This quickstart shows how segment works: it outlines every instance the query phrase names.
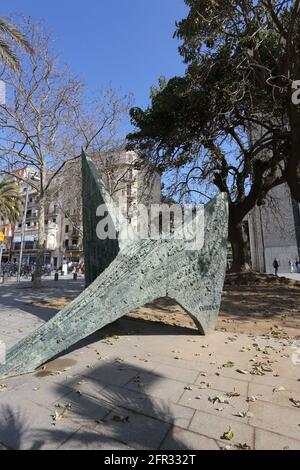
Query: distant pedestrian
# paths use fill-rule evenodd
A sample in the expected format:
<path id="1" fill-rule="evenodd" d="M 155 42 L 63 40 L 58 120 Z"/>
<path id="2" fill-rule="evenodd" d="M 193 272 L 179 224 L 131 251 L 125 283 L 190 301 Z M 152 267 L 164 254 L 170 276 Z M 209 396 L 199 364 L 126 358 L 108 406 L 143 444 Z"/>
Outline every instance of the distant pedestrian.
<path id="1" fill-rule="evenodd" d="M 290 273 L 294 273 L 294 260 L 292 259 L 289 260 Z"/>
<path id="2" fill-rule="evenodd" d="M 277 259 L 275 257 L 273 264 L 273 265 L 275 272 L 275 276 L 278 276 L 279 263 Z"/>
<path id="3" fill-rule="evenodd" d="M 295 263 L 297 273 L 300 273 L 300 259 L 297 259 Z"/>

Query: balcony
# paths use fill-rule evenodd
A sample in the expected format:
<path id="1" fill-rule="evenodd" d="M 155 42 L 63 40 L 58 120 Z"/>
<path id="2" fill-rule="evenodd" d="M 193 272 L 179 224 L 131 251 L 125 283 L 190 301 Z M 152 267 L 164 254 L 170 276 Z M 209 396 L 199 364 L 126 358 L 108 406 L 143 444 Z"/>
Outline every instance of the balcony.
<path id="1" fill-rule="evenodd" d="M 33 213 L 29 215 L 26 215 L 26 221 L 37 220 L 38 218 L 38 214 L 34 213 Z"/>
<path id="2" fill-rule="evenodd" d="M 65 247 L 65 250 L 66 254 L 73 253 L 73 252 L 77 252 L 77 253 L 82 251 L 82 250 L 79 245 L 72 245 L 68 247 Z"/>

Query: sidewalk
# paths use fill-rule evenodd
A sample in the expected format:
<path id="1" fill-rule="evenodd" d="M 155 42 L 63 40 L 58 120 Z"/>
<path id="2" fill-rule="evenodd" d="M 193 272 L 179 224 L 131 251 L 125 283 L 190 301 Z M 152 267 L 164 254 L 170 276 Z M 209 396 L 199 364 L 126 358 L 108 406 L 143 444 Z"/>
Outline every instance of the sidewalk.
<path id="1" fill-rule="evenodd" d="M 289 279 L 300 281 L 300 273 L 278 273 L 279 277 L 285 277 Z"/>
<path id="2" fill-rule="evenodd" d="M 97 333 L 34 374 L 0 381 L 0 447 L 12 449 L 138 449 L 187 450 L 234 448 L 271 449 L 300 449 L 300 366 L 293 365 L 291 343 L 287 340 L 217 332 L 201 337 L 194 330 L 139 320 L 124 318 L 101 332 Z M 31 306 L 38 299 L 75 296 L 83 287 L 83 281 L 64 280 L 58 283 L 50 281 L 42 292 L 34 292 L 26 283 L 22 286 L 3 286 L 0 290 L 0 338 L 10 346 L 55 314 L 51 309 Z"/>

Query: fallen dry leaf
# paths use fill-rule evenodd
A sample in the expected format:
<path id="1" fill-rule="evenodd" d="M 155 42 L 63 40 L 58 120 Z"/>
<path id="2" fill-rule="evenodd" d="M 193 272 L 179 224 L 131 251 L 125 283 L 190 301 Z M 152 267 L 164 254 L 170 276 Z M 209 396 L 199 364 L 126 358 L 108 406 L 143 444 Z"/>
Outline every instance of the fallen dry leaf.
<path id="1" fill-rule="evenodd" d="M 113 421 L 118 422 L 126 423 L 129 422 L 129 416 L 123 417 L 124 416 L 114 415 L 112 418 Z"/>
<path id="2" fill-rule="evenodd" d="M 243 444 L 239 444 L 235 447 L 239 450 L 252 450 L 251 446 L 245 443 Z"/>
<path id="3" fill-rule="evenodd" d="M 240 393 L 238 391 L 234 390 L 233 392 L 228 392 L 226 395 L 227 397 L 232 398 L 236 397 L 240 397 Z"/>
<path id="4" fill-rule="evenodd" d="M 225 432 L 221 438 L 222 439 L 230 441 L 233 440 L 234 436 L 234 434 L 231 429 L 230 427 L 229 430 L 230 431 Z"/>
<path id="5" fill-rule="evenodd" d="M 217 396 L 215 397 L 209 397 L 208 400 L 214 404 L 216 403 L 225 404 L 229 404 L 229 401 L 225 398 L 227 397 L 221 396 Z"/>
<path id="6" fill-rule="evenodd" d="M 236 364 L 232 361 L 227 361 L 227 363 L 223 364 L 223 368 L 233 368 L 235 365 Z"/>
<path id="7" fill-rule="evenodd" d="M 275 393 L 287 390 L 284 388 L 286 387 L 280 386 L 278 387 L 277 387 L 273 389 L 273 393 Z"/>
<path id="8" fill-rule="evenodd" d="M 300 408 L 300 400 L 297 400 L 293 398 L 290 398 L 290 402 L 297 408 Z"/>

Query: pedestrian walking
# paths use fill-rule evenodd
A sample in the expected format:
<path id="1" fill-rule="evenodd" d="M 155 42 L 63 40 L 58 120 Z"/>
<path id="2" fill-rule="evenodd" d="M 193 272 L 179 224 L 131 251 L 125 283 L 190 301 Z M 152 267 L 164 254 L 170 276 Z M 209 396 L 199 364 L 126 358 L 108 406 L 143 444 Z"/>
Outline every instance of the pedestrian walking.
<path id="1" fill-rule="evenodd" d="M 289 261 L 290 272 L 291 274 L 294 273 L 294 266 L 295 268 L 294 264 L 294 260 L 292 259 L 291 259 Z"/>
<path id="2" fill-rule="evenodd" d="M 279 264 L 278 260 L 275 258 L 273 264 L 273 265 L 275 272 L 275 276 L 278 276 Z"/>

